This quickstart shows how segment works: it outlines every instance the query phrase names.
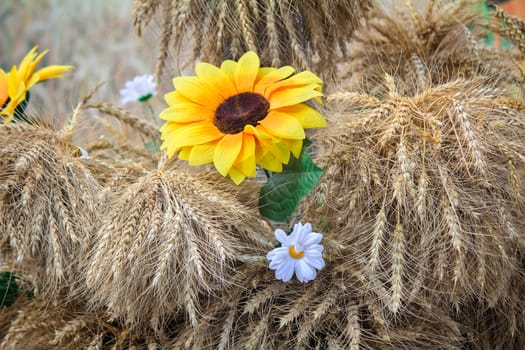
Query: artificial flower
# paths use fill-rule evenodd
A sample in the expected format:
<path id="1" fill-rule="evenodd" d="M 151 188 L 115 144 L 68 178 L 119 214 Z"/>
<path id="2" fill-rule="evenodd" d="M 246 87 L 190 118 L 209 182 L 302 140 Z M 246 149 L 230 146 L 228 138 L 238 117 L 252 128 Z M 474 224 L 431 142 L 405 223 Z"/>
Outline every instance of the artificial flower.
<path id="1" fill-rule="evenodd" d="M 175 90 L 166 94 L 165 99 L 169 106 L 159 116 L 167 122 L 161 127 L 162 149 L 166 150 L 169 158 L 178 152 L 179 159 L 187 160 L 191 166 L 212 163 L 222 176 L 228 176 L 238 185 L 247 177 L 255 177 L 257 165 L 274 172 L 282 172 L 282 164 L 287 164 L 291 153 L 298 159 L 305 136 L 304 129 L 326 127 L 326 121 L 320 113 L 303 103 L 311 99 L 319 100 L 321 93 L 321 79 L 307 70 L 294 75 L 295 71 L 291 66 L 285 66 L 280 68 L 260 67 L 259 56 L 251 51 L 244 54 L 238 61 L 226 60 L 219 67 L 203 62 L 196 64 L 196 76 L 173 78 Z"/>
<path id="2" fill-rule="evenodd" d="M 318 270 L 322 269 L 325 265 L 322 254 L 324 248 L 320 243 L 323 237 L 320 233 L 312 232 L 312 227 L 310 223 L 303 225 L 299 223 L 294 225 L 293 231 L 288 236 L 284 231 L 280 229 L 275 230 L 275 237 L 280 242 L 281 246 L 270 251 L 267 255 L 267 259 L 270 260 L 269 268 L 276 271 L 274 276 L 278 279 L 287 282 L 293 277 L 294 273 L 300 282 L 307 282 L 315 279 Z"/>
<path id="3" fill-rule="evenodd" d="M 17 106 L 26 99 L 26 96 L 29 89 L 39 82 L 54 78 L 59 78 L 63 76 L 62 74 L 72 68 L 72 66 L 64 65 L 53 65 L 42 68 L 35 72 L 35 68 L 47 52 L 47 50 L 39 54 L 36 51 L 38 47 L 37 45 L 30 50 L 22 60 L 18 68 L 15 64 L 7 74 L 4 70 L 0 69 L 0 115 L 4 116 L 4 123 L 10 122 L 14 117 L 14 113 Z"/>
<path id="4" fill-rule="evenodd" d="M 156 94 L 156 84 L 153 75 L 149 75 L 144 75 L 136 76 L 133 80 L 125 82 L 125 87 L 120 90 L 121 100 L 121 104 L 125 105 L 130 102 L 144 102 L 148 100 Z"/>

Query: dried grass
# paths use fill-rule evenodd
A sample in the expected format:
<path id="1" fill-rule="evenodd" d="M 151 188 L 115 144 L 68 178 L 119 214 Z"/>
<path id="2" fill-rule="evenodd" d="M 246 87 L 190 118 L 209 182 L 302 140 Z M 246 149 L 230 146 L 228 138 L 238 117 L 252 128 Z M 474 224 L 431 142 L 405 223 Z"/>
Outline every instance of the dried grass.
<path id="1" fill-rule="evenodd" d="M 481 15 L 480 8 L 482 2 L 475 0 L 466 0 L 454 1 L 441 0 L 425 2 L 426 7 L 418 11 L 412 5 L 412 1 L 397 1 L 394 6 L 387 8 L 376 7 L 370 12 L 368 20 L 354 34 L 348 59 L 342 63 L 340 79 L 342 88 L 350 91 L 363 89 L 372 96 L 382 96 L 387 92 L 388 86 L 384 84 L 385 74 L 398 78 L 396 87 L 400 95 L 414 95 L 422 93 L 429 87 L 458 79 L 466 79 L 482 75 L 489 76 L 506 70 L 507 74 L 499 76 L 501 80 L 521 84 L 522 77 L 509 59 L 509 53 L 483 46 L 482 39 L 487 32 L 487 28 L 492 28 L 490 17 Z"/>
<path id="2" fill-rule="evenodd" d="M 58 297 L 60 289 L 69 290 L 79 286 L 75 283 L 79 269 L 77 257 L 86 252 L 91 240 L 92 229 L 97 213 L 96 199 L 101 187 L 86 168 L 79 162 L 77 148 L 67 142 L 62 134 L 36 126 L 13 124 L 0 127 L 0 214 L 0 245 L 2 255 L 16 263 L 17 269 L 25 269 L 33 278 L 36 286 L 44 292 L 54 297 Z"/>
<path id="3" fill-rule="evenodd" d="M 202 320 L 194 329 L 184 328 L 177 333 L 173 345 L 173 349 L 185 348 L 236 349 L 240 348 L 259 349 L 284 349 L 289 348 L 312 349 L 330 349 L 336 347 L 343 349 L 427 349 L 436 348 L 449 349 L 458 348 L 461 342 L 461 326 L 439 308 L 421 308 L 409 314 L 395 317 L 385 311 L 386 290 L 377 295 L 370 287 L 364 276 L 360 275 L 350 260 L 351 248 L 337 249 L 343 243 L 333 236 L 325 244 L 330 247 L 330 254 L 325 257 L 327 264 L 315 281 L 305 284 L 294 281 L 285 284 L 276 280 L 265 264 L 240 267 L 239 272 L 239 285 L 232 288 L 228 294 L 216 299 L 203 311 Z"/>
<path id="4" fill-rule="evenodd" d="M 452 317 L 457 312 L 463 315 L 463 307 L 474 300 L 500 314 L 506 313 L 502 309 L 523 280 L 520 255 L 525 243 L 523 232 L 524 199 L 520 186 L 525 172 L 524 143 L 525 118 L 523 102 L 512 99 L 492 82 L 479 78 L 475 80 L 458 80 L 429 88 L 414 97 L 407 97 L 392 93 L 380 100 L 365 94 L 339 94 L 328 96 L 329 106 L 335 110 L 330 116 L 329 127 L 318 134 L 315 141 L 321 147 L 316 161 L 326 170 L 318 187 L 305 203 L 303 220 L 326 225 L 328 232 L 341 239 L 351 252 L 347 258 L 357 264 L 353 267 L 364 274 L 369 288 L 388 291 L 386 304 L 393 314 L 404 315 L 421 306 L 424 299 L 434 307 L 439 304 Z M 396 85 L 397 81 L 390 78 L 384 83 Z M 474 319 L 478 316 L 467 314 Z"/>
<path id="5" fill-rule="evenodd" d="M 134 183 L 124 188 L 109 202 L 96 235 L 96 243 L 86 273 L 91 303 L 98 306 L 106 305 L 114 317 L 133 327 L 149 325 L 158 330 L 175 315 L 184 312 L 191 325 L 196 325 L 202 297 L 206 299 L 211 294 L 223 292 L 235 282 L 232 278 L 233 268 L 250 257 L 262 256 L 269 247 L 270 228 L 265 222 L 257 218 L 256 213 L 236 200 L 232 193 L 232 185 L 226 186 L 195 177 L 182 170 L 170 172 L 153 172 L 140 178 Z"/>
<path id="6" fill-rule="evenodd" d="M 346 54 L 347 41 L 353 31 L 370 6 L 370 0 L 362 1 L 348 0 L 326 1 L 265 0 L 261 1 L 245 0 L 240 1 L 224 0 L 205 1 L 187 0 L 174 2 L 167 0 L 135 0 L 134 22 L 136 30 L 140 34 L 144 26 L 151 22 L 156 13 L 162 17 L 161 24 L 162 30 L 157 67 L 157 80 L 160 81 L 169 54 L 169 50 L 172 46 L 178 58 L 184 49 L 187 41 L 190 37 L 194 48 L 190 64 L 195 60 L 203 60 L 216 65 L 226 59 L 238 59 L 245 51 L 253 50 L 258 53 L 264 66 L 276 66 L 288 64 L 301 69 L 313 69 L 320 75 L 331 76 L 335 71 L 335 54 L 339 51 L 342 55 Z"/>

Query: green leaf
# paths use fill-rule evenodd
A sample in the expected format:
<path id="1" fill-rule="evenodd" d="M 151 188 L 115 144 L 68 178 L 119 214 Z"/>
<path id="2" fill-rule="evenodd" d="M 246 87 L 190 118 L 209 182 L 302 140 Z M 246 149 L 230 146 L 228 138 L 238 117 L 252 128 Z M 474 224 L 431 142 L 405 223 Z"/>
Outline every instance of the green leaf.
<path id="1" fill-rule="evenodd" d="M 266 184 L 261 189 L 259 196 L 259 210 L 261 214 L 269 219 L 276 221 L 284 221 L 293 214 L 300 200 L 312 190 L 317 184 L 324 171 L 314 164 L 309 154 L 307 149 L 310 142 L 305 140 L 299 160 L 291 156 L 289 163 L 283 166 L 283 171 L 280 173 L 275 173 L 268 179 Z"/>
<path id="2" fill-rule="evenodd" d="M 2 272 L 0 275 L 0 308 L 11 306 L 16 300 L 19 294 L 19 289 L 16 283 L 16 277 L 10 272 Z"/>
<path id="3" fill-rule="evenodd" d="M 14 121 L 22 122 L 27 123 L 31 125 L 33 125 L 33 123 L 27 118 L 25 114 L 25 110 L 29 102 L 30 98 L 30 92 L 28 91 L 27 90 L 25 99 L 19 104 L 16 107 L 14 113 Z"/>

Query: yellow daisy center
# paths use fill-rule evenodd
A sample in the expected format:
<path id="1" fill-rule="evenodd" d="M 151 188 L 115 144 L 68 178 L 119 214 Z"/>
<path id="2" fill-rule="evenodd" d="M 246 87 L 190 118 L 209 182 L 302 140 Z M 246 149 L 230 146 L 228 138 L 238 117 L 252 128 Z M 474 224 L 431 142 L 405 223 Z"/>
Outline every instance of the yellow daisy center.
<path id="1" fill-rule="evenodd" d="M 270 104 L 266 98 L 260 94 L 249 92 L 244 92 L 232 96 L 223 101 L 216 110 L 214 118 L 214 124 L 222 133 L 229 134 L 236 134 L 244 130 L 244 127 L 249 124 L 255 126 L 256 126 L 258 122 L 267 116 Z"/>
<path id="2" fill-rule="evenodd" d="M 303 257 L 304 255 L 304 251 L 301 251 L 297 252 L 294 245 L 291 245 L 289 248 L 289 253 L 292 258 L 299 259 Z"/>

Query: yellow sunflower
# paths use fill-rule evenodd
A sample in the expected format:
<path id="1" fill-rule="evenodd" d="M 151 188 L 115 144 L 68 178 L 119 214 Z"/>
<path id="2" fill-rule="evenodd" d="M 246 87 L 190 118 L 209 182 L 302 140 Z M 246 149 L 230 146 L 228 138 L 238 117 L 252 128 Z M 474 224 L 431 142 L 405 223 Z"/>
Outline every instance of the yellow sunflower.
<path id="1" fill-rule="evenodd" d="M 17 106 L 25 100 L 28 90 L 37 83 L 49 79 L 62 77 L 62 73 L 70 70 L 73 66 L 61 65 L 53 65 L 45 67 L 35 72 L 35 68 L 47 52 L 47 50 L 39 54 L 36 51 L 38 47 L 37 45 L 30 50 L 22 60 L 18 69 L 15 64 L 8 73 L 0 69 L 0 115 L 4 116 L 4 123 L 10 122 L 14 117 L 14 112 Z"/>
<path id="2" fill-rule="evenodd" d="M 177 151 L 179 159 L 186 160 L 192 165 L 200 165 L 212 162 L 221 175 L 228 176 L 238 185 L 247 177 L 255 177 L 257 165 L 274 172 L 282 172 L 282 164 L 287 164 L 291 153 L 298 159 L 305 136 L 304 129 L 326 127 L 326 121 L 320 113 L 303 103 L 311 99 L 319 100 L 322 95 L 321 88 L 322 80 L 308 70 L 294 75 L 295 71 L 290 65 L 279 68 L 261 67 L 257 54 L 251 51 L 244 54 L 238 61 L 226 60 L 219 67 L 206 63 L 197 63 L 195 71 L 197 76 L 185 77 L 177 77 L 173 79 L 175 90 L 164 95 L 169 107 L 162 111 L 159 117 L 167 122 L 160 128 L 162 143 L 161 148 L 166 150 L 168 157 L 172 157 Z"/>

